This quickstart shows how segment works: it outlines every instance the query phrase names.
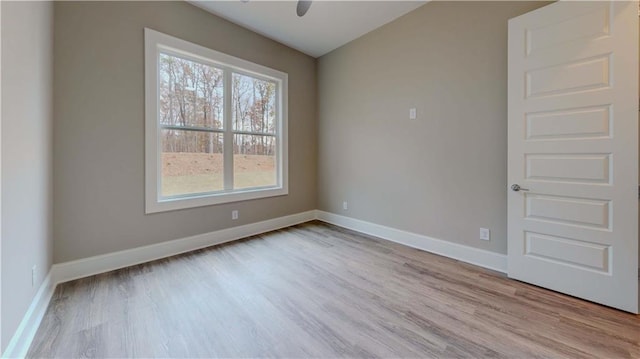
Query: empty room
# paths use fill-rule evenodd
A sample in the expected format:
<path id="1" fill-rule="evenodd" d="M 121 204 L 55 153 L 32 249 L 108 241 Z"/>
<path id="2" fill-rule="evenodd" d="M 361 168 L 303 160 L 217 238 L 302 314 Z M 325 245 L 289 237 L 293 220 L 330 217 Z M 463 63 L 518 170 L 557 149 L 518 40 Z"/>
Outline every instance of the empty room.
<path id="1" fill-rule="evenodd" d="M 638 1 L 419 1 L 237 0 L 215 1 L 1 1 L 0 8 L 0 354 L 5 358 L 640 358 L 639 267 L 640 8 Z"/>

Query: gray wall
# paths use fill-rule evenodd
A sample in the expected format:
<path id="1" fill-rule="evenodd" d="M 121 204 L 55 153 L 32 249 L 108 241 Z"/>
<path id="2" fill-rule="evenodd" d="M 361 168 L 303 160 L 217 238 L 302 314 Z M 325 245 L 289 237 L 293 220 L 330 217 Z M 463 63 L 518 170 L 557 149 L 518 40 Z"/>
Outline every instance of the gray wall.
<path id="1" fill-rule="evenodd" d="M 424 6 L 320 58 L 319 63 L 319 209 L 445 240 L 506 254 L 507 168 L 507 20 L 546 4 L 542 2 L 430 2 Z M 479 227 L 490 228 L 492 237 L 491 242 L 479 241 Z M 408 120 L 410 107 L 418 108 L 418 120 Z M 342 210 L 342 201 L 349 201 L 349 210 Z"/>
<path id="2" fill-rule="evenodd" d="M 55 262 L 62 262 L 127 249 L 315 209 L 317 192 L 316 60 L 312 58 L 210 14 L 185 2 L 55 2 L 54 116 L 56 121 L 54 133 L 54 214 Z M 148 27 L 210 48 L 289 73 L 289 196 L 147 215 L 144 214 L 144 70 L 143 27 Z M 231 209 L 239 209 L 240 220 L 231 221 Z"/>
<path id="3" fill-rule="evenodd" d="M 28 2 L 2 2 L 2 45 L 2 130 L 2 159 L 2 234 L 2 266 L 1 270 L 2 306 L 0 315 L 2 319 L 1 348 L 0 353 L 4 351 L 52 264 L 52 149 L 52 53 L 53 7 L 52 3 Z M 32 268 L 37 265 L 36 281 L 32 287 Z"/>

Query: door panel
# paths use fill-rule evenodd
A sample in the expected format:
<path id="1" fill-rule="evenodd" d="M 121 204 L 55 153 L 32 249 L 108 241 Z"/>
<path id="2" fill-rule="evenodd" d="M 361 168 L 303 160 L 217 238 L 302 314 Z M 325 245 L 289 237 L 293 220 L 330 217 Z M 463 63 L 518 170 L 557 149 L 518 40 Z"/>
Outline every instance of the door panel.
<path id="1" fill-rule="evenodd" d="M 526 250 L 525 255 L 558 262 L 558 263 L 568 265 L 581 266 L 587 269 L 609 272 L 609 250 L 610 246 L 581 241 L 560 237 L 529 232 L 525 232 L 525 246 Z"/>
<path id="2" fill-rule="evenodd" d="M 571 226 L 579 226 L 597 229 L 603 229 L 610 230 L 610 222 L 611 210 L 610 201 L 543 195 L 524 193 L 526 207 L 524 219 L 548 221 Z"/>
<path id="3" fill-rule="evenodd" d="M 637 2 L 579 2 L 561 1 L 510 20 L 509 25 L 509 111 L 509 135 L 508 176 L 509 184 L 519 184 L 524 190 L 508 192 L 508 273 L 510 277 L 635 313 L 638 309 L 638 23 Z"/>
<path id="4" fill-rule="evenodd" d="M 550 48 L 561 46 L 566 43 L 581 39 L 584 40 L 592 40 L 600 37 L 609 35 L 610 24 L 609 7 L 596 5 L 594 6 L 589 5 L 589 8 L 585 8 L 580 14 L 572 18 L 566 19 L 562 17 L 554 19 L 550 19 L 549 23 L 539 27 L 534 27 L 527 29 L 526 34 L 527 56 L 532 55 L 537 55 L 540 50 L 547 50 Z"/>
<path id="5" fill-rule="evenodd" d="M 539 180 L 590 183 L 610 184 L 611 154 L 527 154 L 525 157 L 525 178 L 529 180 Z"/>
<path id="6" fill-rule="evenodd" d="M 610 64 L 609 55 L 605 55 L 594 58 L 571 62 L 566 62 L 545 68 L 532 70 L 525 73 L 526 78 L 525 83 L 527 89 L 526 98 L 535 97 L 576 93 L 584 91 L 604 88 L 610 86 Z"/>
<path id="7" fill-rule="evenodd" d="M 571 139 L 569 138 L 584 139 L 610 137 L 611 119 L 611 107 L 607 105 L 582 108 L 577 108 L 559 111 L 551 111 L 526 114 L 526 140 L 532 140 Z"/>

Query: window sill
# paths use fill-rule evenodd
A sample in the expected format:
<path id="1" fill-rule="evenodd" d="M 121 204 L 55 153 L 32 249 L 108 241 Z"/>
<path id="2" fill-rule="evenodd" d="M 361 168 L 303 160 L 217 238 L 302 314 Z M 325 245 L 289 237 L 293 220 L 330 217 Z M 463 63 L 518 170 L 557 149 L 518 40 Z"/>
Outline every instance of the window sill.
<path id="1" fill-rule="evenodd" d="M 257 199 L 288 195 L 288 189 L 281 187 L 276 188 L 258 189 L 239 191 L 215 193 L 176 198 L 158 199 L 155 198 L 147 199 L 146 204 L 145 213 L 148 214 L 207 206 Z"/>

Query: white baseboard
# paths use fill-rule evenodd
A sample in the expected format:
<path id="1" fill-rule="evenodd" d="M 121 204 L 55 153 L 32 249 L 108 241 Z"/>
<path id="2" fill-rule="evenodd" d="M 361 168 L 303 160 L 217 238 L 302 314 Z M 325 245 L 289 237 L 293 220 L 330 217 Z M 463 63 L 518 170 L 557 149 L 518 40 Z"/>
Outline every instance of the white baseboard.
<path id="1" fill-rule="evenodd" d="M 349 229 L 422 250 L 451 258 L 500 272 L 506 273 L 507 269 L 507 256 L 493 252 L 475 248 L 418 234 L 376 224 L 332 213 L 316 210 L 316 219 L 332 224 Z"/>
<path id="2" fill-rule="evenodd" d="M 2 356 L 2 358 L 24 358 L 26 354 L 45 314 L 55 289 L 55 284 L 52 279 L 50 272 L 46 277 L 38 290 L 20 324 Z"/>
<path id="3" fill-rule="evenodd" d="M 82 259 L 53 265 L 52 270 L 52 276 L 56 284 L 139 264 L 228 242 L 302 223 L 315 219 L 315 212 L 314 210 L 272 219 L 260 222 L 244 225 L 179 239 L 159 243 Z"/>

